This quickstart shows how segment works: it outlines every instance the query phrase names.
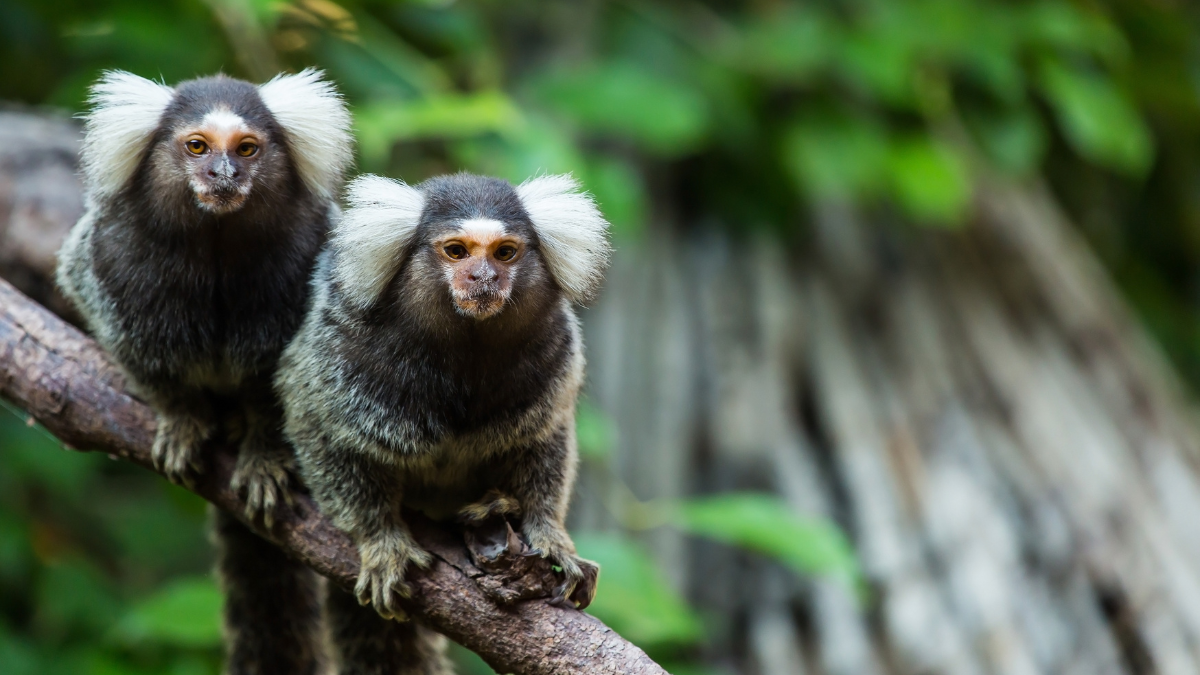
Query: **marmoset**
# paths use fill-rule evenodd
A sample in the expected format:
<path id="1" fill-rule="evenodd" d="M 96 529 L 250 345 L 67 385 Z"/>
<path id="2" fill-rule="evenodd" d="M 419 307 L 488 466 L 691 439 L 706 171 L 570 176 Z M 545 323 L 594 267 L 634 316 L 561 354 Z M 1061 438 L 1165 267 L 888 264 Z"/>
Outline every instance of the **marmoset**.
<path id="1" fill-rule="evenodd" d="M 403 505 L 437 518 L 456 517 L 470 521 L 498 514 L 516 519 L 529 546 L 561 567 L 564 580 L 555 599 L 586 607 L 594 592 L 596 564 L 578 557 L 563 524 L 577 465 L 574 413 L 584 369 L 580 329 L 571 304 L 589 299 L 599 285 L 609 254 L 607 223 L 588 194 L 569 176 L 543 176 L 514 187 L 504 180 L 460 174 L 432 179 L 416 187 L 376 176 L 359 177 L 348 188 L 348 205 L 314 271 L 313 302 L 305 322 L 281 359 L 275 385 L 285 409 L 285 434 L 295 447 L 301 474 L 323 511 L 356 541 L 362 564 L 355 591 L 359 604 L 373 606 L 374 613 L 335 597 L 330 600 L 329 618 L 343 672 L 371 672 L 368 663 L 386 653 L 408 654 L 406 673 L 441 673 L 435 635 L 411 622 L 367 622 L 359 613 L 402 618 L 401 598 L 407 597 L 406 570 L 427 565 L 431 556 L 414 541 L 400 513 Z"/>
<path id="2" fill-rule="evenodd" d="M 202 444 L 225 429 L 235 429 L 240 446 L 232 485 L 246 496 L 248 517 L 261 517 L 270 527 L 273 511 L 286 496 L 293 455 L 281 436 L 282 412 L 270 386 L 279 355 L 303 320 L 313 262 L 338 211 L 336 199 L 352 156 L 349 115 L 338 92 L 311 68 L 295 75 L 282 75 L 260 86 L 221 75 L 192 80 L 170 87 L 124 72 L 107 72 L 91 90 L 82 155 L 86 210 L 59 252 L 58 281 L 96 337 L 130 376 L 132 388 L 154 408 L 159 418 L 152 459 L 173 480 L 188 483 L 203 469 Z M 217 512 L 212 532 L 220 547 L 218 566 L 226 592 L 229 673 L 313 673 L 318 667 L 320 603 L 315 577 L 231 516 Z"/>

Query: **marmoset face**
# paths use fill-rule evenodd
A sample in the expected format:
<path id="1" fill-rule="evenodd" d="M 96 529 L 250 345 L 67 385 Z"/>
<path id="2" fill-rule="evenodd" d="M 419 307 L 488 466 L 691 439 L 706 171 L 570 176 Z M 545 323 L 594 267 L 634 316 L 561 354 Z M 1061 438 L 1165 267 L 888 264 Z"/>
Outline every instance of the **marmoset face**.
<path id="1" fill-rule="evenodd" d="M 507 231 L 503 223 L 495 219 L 479 218 L 461 221 L 435 237 L 431 245 L 441 265 L 456 309 L 459 314 L 481 320 L 495 316 L 501 312 L 511 297 L 515 279 L 519 275 L 530 246 L 524 237 Z"/>
<path id="2" fill-rule="evenodd" d="M 217 214 L 226 214 L 240 209 L 250 195 L 260 168 L 268 159 L 273 150 L 267 133 L 226 108 L 218 108 L 206 114 L 199 122 L 177 127 L 170 143 L 174 144 L 172 151 L 184 173 L 200 207 Z"/>

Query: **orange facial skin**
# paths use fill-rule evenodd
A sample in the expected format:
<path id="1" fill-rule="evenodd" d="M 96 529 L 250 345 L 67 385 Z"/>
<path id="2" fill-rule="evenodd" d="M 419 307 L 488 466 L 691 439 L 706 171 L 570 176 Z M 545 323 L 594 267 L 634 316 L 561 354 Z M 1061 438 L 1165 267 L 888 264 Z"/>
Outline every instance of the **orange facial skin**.
<path id="1" fill-rule="evenodd" d="M 526 241 L 495 227 L 468 228 L 437 240 L 433 244 L 445 266 L 453 300 L 459 313 L 478 319 L 490 318 L 500 312 L 511 295 L 514 273 L 513 266 L 522 256 L 526 248 Z"/>
<path id="2" fill-rule="evenodd" d="M 191 175 L 189 181 L 201 206 L 216 213 L 229 213 L 242 207 L 250 193 L 255 166 L 264 144 L 260 134 L 235 114 L 223 110 L 210 113 L 197 126 L 178 130 L 176 140 L 183 156 L 190 162 Z"/>

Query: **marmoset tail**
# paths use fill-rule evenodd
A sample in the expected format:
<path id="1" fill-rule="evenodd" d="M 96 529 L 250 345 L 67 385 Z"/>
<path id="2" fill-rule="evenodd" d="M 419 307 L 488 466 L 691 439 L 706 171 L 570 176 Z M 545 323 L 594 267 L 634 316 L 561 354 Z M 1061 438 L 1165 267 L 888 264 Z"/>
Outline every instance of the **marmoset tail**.
<path id="1" fill-rule="evenodd" d="M 258 85 L 223 76 L 201 78 L 170 87 L 123 72 L 107 72 L 92 89 L 82 157 L 87 209 L 60 251 L 58 281 L 95 336 L 129 374 L 133 387 L 159 414 L 153 460 L 171 479 L 187 483 L 204 469 L 203 443 L 225 429 L 235 429 L 240 448 L 233 485 L 247 496 L 247 517 L 262 517 L 268 526 L 287 489 L 293 458 L 281 435 L 281 409 L 270 386 L 280 353 L 302 322 L 309 294 L 308 277 L 337 209 L 335 200 L 351 157 L 350 118 L 339 95 L 318 71 L 308 70 Z M 230 516 L 218 513 L 213 531 L 220 545 L 220 566 L 228 593 L 227 616 L 231 673 L 314 673 L 318 663 L 316 580 Z"/>
<path id="2" fill-rule="evenodd" d="M 315 271 L 313 305 L 299 333 L 282 358 L 275 385 L 285 408 L 285 433 L 296 447 L 301 473 L 323 510 L 356 541 L 363 562 L 355 594 L 383 617 L 401 616 L 407 569 L 428 564 L 429 555 L 416 544 L 401 517 L 401 506 L 422 510 L 432 516 L 473 520 L 500 513 L 516 520 L 529 545 L 562 568 L 564 580 L 556 599 L 586 607 L 594 591 L 596 564 L 579 558 L 563 525 L 577 465 L 574 411 L 584 369 L 580 330 L 572 306 L 595 293 L 608 257 L 607 224 L 591 199 L 570 176 L 545 176 L 514 187 L 504 180 L 461 174 L 432 179 L 416 187 L 374 176 L 358 178 L 349 188 L 349 208 L 337 225 Z M 360 620 L 346 603 L 329 603 L 339 657 L 348 672 L 366 672 L 363 642 L 387 643 L 378 637 L 337 628 Z M 419 632 L 407 636 L 410 653 L 437 653 Z M 419 664 L 399 673 L 440 672 Z"/>

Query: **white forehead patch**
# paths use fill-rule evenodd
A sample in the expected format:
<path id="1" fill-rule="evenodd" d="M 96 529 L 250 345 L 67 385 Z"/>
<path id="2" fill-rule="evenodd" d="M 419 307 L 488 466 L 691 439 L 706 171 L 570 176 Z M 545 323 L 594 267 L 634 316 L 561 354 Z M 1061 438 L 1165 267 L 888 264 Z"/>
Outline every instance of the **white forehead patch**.
<path id="1" fill-rule="evenodd" d="M 464 236 L 480 240 L 486 240 L 498 238 L 505 234 L 505 227 L 503 223 L 494 219 L 476 218 L 465 220 L 460 222 L 458 231 Z"/>
<path id="2" fill-rule="evenodd" d="M 231 133 L 247 127 L 246 123 L 240 116 L 225 108 L 220 108 L 207 113 L 201 122 L 201 127 L 210 128 L 220 133 Z"/>

